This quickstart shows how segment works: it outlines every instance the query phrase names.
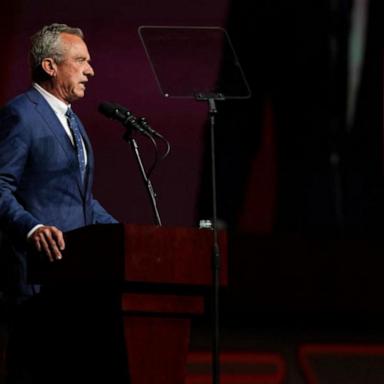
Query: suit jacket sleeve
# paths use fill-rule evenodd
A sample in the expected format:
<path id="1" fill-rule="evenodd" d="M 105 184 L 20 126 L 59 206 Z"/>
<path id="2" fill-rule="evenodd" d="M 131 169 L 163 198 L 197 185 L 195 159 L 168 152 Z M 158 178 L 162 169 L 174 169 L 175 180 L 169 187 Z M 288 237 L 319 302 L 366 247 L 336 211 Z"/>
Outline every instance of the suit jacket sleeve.
<path id="1" fill-rule="evenodd" d="M 10 108 L 0 111 L 0 223 L 13 233 L 25 237 L 31 228 L 41 223 L 35 217 L 25 210 L 21 203 L 16 198 L 14 193 L 18 189 L 20 180 L 23 174 L 25 165 L 29 154 L 29 131 L 24 126 L 17 114 L 12 112 Z"/>

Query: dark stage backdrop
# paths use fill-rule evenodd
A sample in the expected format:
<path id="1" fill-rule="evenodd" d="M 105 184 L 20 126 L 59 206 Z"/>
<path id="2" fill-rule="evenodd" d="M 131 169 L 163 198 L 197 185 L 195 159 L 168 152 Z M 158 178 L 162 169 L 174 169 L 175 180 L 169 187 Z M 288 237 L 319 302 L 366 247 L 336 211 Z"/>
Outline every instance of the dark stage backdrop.
<path id="1" fill-rule="evenodd" d="M 27 53 L 30 35 L 46 23 L 61 22 L 81 27 L 85 34 L 96 75 L 88 84 L 86 97 L 75 104 L 74 108 L 86 126 L 95 149 L 96 163 L 95 195 L 119 220 L 129 223 L 153 223 L 151 207 L 131 149 L 122 139 L 124 129 L 116 122 L 110 121 L 96 112 L 100 101 L 113 101 L 125 106 L 138 116 L 146 116 L 153 127 L 164 135 L 172 144 L 171 154 L 156 170 L 151 180 L 157 193 L 160 213 L 165 225 L 195 226 L 200 218 L 211 217 L 209 161 L 209 140 L 206 104 L 190 100 L 165 99 L 160 93 L 136 31 L 140 25 L 221 26 L 227 28 L 252 90 L 252 98 L 246 101 L 227 101 L 219 105 L 216 131 L 218 184 L 218 214 L 230 232 L 230 286 L 223 294 L 224 319 L 256 322 L 263 318 L 260 313 L 362 312 L 383 313 L 381 274 L 384 266 L 380 256 L 384 251 L 380 236 L 384 227 L 384 192 L 382 157 L 382 55 L 380 19 L 381 0 L 371 0 L 366 45 L 354 124 L 347 128 L 345 122 L 347 86 L 347 39 L 352 1 L 264 0 L 252 1 L 209 0 L 145 0 L 78 1 L 14 0 L 1 4 L 0 40 L 2 51 L 0 66 L 0 104 L 29 87 Z M 152 159 L 152 149 L 147 141 L 139 139 L 143 158 L 148 164 Z M 281 316 L 271 316 L 279 322 Z"/>

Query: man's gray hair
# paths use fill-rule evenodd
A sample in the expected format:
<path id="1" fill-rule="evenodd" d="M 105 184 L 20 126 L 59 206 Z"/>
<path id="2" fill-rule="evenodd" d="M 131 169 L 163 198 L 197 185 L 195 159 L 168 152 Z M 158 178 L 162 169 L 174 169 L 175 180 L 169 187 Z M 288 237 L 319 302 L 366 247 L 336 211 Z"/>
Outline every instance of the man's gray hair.
<path id="1" fill-rule="evenodd" d="M 41 65 L 45 58 L 52 58 L 56 63 L 60 63 L 63 59 L 64 52 L 60 40 L 60 33 L 66 33 L 78 36 L 84 40 L 83 32 L 78 28 L 71 27 L 65 24 L 54 23 L 50 25 L 45 26 L 31 37 L 30 64 L 31 68 L 32 80 L 38 82 L 45 80 L 49 77 L 42 68 Z"/>

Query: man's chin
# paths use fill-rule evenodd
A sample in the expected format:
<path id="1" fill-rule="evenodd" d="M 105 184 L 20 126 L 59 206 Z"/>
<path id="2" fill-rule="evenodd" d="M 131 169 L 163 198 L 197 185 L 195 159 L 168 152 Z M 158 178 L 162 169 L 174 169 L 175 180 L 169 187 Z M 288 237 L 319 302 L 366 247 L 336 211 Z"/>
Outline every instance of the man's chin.
<path id="1" fill-rule="evenodd" d="M 85 95 L 85 88 L 83 89 L 81 89 L 76 92 L 77 98 L 83 98 Z"/>
<path id="2" fill-rule="evenodd" d="M 81 90 L 83 91 L 78 91 L 74 94 L 73 94 L 71 98 L 71 102 L 72 102 L 84 97 L 85 95 L 85 90 Z"/>

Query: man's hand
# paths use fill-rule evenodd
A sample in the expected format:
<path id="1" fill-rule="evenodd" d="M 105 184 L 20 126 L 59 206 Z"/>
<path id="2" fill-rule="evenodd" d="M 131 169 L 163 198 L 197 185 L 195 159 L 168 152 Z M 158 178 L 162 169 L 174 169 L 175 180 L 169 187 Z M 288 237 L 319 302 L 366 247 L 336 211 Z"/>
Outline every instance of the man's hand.
<path id="1" fill-rule="evenodd" d="M 65 250 L 65 244 L 63 234 L 60 230 L 53 226 L 41 226 L 34 231 L 29 238 L 29 241 L 34 244 L 34 245 L 39 252 L 44 251 L 47 256 L 51 262 L 56 260 L 60 260 L 62 257 L 61 251 Z"/>

